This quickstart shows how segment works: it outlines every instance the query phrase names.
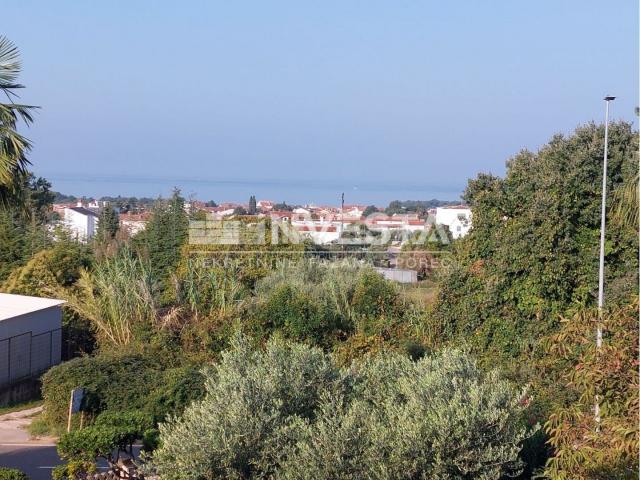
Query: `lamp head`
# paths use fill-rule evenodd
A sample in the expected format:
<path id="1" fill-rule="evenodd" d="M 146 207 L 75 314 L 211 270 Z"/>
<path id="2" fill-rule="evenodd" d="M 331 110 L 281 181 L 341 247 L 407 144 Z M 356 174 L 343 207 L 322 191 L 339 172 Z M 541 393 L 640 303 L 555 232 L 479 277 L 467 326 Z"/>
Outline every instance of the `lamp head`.
<path id="1" fill-rule="evenodd" d="M 612 101 L 616 99 L 616 97 L 614 96 L 606 96 L 605 98 L 604 96 L 604 100 L 608 102 L 608 101 Z"/>

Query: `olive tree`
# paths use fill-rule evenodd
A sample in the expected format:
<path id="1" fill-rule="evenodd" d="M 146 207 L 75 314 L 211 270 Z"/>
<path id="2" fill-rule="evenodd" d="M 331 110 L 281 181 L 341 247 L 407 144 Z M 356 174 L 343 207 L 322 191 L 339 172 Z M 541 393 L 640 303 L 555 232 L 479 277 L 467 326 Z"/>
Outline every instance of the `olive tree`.
<path id="1" fill-rule="evenodd" d="M 448 350 L 416 362 L 399 354 L 381 354 L 342 370 L 337 368 L 329 355 L 313 347 L 271 339 L 262 352 L 251 349 L 246 339 L 236 338 L 232 349 L 224 354 L 221 362 L 206 373 L 207 396 L 187 409 L 183 416 L 160 425 L 160 446 L 149 459 L 148 468 L 164 479 L 239 478 L 327 479 L 336 478 L 399 479 L 403 478 L 486 479 L 519 474 L 522 462 L 518 459 L 522 441 L 533 431 L 523 426 L 521 419 L 526 403 L 523 392 L 516 391 L 495 372 L 485 373 L 463 352 Z"/>
<path id="2" fill-rule="evenodd" d="M 270 341 L 263 352 L 253 350 L 245 337 L 233 338 L 233 348 L 222 355 L 221 362 L 206 372 L 205 384 L 207 395 L 203 401 L 195 402 L 180 418 L 173 417 L 160 426 L 160 447 L 153 453 L 152 466 L 163 479 L 186 478 L 254 478 L 274 471 L 279 463 L 283 445 L 290 443 L 289 436 L 295 433 L 292 427 L 296 418 L 311 419 L 314 415 L 322 392 L 331 389 L 340 373 L 321 350 L 294 343 L 288 344 L 278 340 Z"/>

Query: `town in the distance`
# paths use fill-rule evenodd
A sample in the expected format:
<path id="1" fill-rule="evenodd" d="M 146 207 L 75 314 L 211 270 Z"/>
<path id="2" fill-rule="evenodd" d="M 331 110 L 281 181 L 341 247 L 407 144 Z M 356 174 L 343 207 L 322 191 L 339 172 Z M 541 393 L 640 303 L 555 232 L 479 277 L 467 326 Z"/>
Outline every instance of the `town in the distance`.
<path id="1" fill-rule="evenodd" d="M 360 226 L 366 226 L 369 231 L 384 233 L 398 246 L 405 239 L 429 232 L 434 225 L 442 227 L 445 242 L 465 236 L 471 227 L 472 219 L 471 208 L 458 202 L 437 200 L 419 201 L 393 201 L 386 207 L 371 205 L 342 204 L 338 206 L 307 204 L 300 205 L 268 200 L 258 200 L 252 195 L 247 203 L 201 201 L 193 199 L 185 201 L 184 207 L 193 220 L 205 220 L 220 221 L 243 217 L 268 218 L 274 223 L 285 223 L 301 237 L 319 245 L 339 243 L 345 235 Z M 90 240 L 97 232 L 101 212 L 107 208 L 113 209 L 118 217 L 120 229 L 133 236 L 144 229 L 152 214 L 155 202 L 147 198 L 104 197 L 99 200 L 58 195 L 52 209 L 57 223 L 67 229 L 72 236 L 82 241 Z"/>

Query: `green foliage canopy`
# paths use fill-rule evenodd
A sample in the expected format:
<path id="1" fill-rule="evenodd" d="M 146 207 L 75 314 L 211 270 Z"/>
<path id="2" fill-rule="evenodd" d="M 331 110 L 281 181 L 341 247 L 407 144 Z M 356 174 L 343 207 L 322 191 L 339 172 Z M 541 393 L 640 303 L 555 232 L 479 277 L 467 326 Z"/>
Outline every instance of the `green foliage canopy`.
<path id="1" fill-rule="evenodd" d="M 514 392 L 496 373 L 485 374 L 465 355 L 451 350 L 416 362 L 396 354 L 378 356 L 346 370 L 339 370 L 325 353 L 315 348 L 279 340 L 268 341 L 264 352 L 252 350 L 245 338 L 235 338 L 233 348 L 223 354 L 222 362 L 206 373 L 207 396 L 187 409 L 182 417 L 175 417 L 160 426 L 160 447 L 153 453 L 150 468 L 165 479 L 193 478 L 373 478 L 388 479 L 411 478 L 497 478 L 507 474 L 517 474 L 522 467 L 517 454 L 528 433 L 518 420 L 524 409 L 523 394 Z"/>

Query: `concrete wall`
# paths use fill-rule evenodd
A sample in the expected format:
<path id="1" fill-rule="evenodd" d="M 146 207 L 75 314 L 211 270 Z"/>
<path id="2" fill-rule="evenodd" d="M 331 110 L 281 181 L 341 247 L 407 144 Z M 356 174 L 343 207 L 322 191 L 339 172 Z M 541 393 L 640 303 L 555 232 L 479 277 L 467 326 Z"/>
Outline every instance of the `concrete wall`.
<path id="1" fill-rule="evenodd" d="M 41 374 L 61 361 L 61 350 L 62 336 L 61 327 L 62 313 L 60 305 L 0 321 L 0 387 L 12 384 L 19 380 Z"/>

